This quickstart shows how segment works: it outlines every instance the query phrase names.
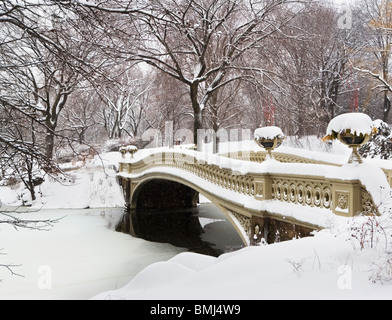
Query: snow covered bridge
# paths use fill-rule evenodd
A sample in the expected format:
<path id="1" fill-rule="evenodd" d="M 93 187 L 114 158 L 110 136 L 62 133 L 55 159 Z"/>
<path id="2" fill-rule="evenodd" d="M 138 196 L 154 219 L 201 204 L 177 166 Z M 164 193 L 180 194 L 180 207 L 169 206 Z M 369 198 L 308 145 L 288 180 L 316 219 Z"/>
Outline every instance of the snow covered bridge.
<path id="1" fill-rule="evenodd" d="M 189 207 L 197 205 L 199 193 L 205 196 L 226 215 L 247 245 L 255 244 L 263 238 L 272 243 L 278 235 L 280 240 L 289 239 L 298 236 L 305 236 L 314 230 L 326 227 L 333 215 L 350 217 L 360 213 L 370 214 L 377 213 L 377 206 L 373 200 L 377 188 L 365 181 L 386 179 L 385 172 L 378 168 L 371 167 L 366 164 L 354 165 L 338 165 L 285 153 L 273 153 L 276 160 L 268 159 L 266 151 L 238 152 L 222 155 L 204 153 L 185 149 L 161 148 L 155 149 L 140 150 L 135 157 L 124 157 L 120 165 L 118 176 L 124 191 L 127 206 L 132 210 L 136 210 L 140 206 L 165 209 L 175 207 Z"/>

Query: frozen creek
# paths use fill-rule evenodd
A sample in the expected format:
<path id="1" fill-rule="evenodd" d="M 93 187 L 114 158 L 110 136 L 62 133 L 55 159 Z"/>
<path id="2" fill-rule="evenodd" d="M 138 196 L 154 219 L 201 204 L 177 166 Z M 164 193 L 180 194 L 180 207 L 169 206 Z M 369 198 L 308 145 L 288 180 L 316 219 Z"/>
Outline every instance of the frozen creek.
<path id="1" fill-rule="evenodd" d="M 64 209 L 48 210 L 26 213 L 17 213 L 26 219 L 62 219 L 49 231 L 37 231 L 25 229 L 16 230 L 10 225 L 0 225 L 2 255 L 0 255 L 0 264 L 10 264 L 21 265 L 12 269 L 23 277 L 12 275 L 5 268 L 0 268 L 0 300 L 9 299 L 87 299 L 104 291 L 118 289 L 129 283 L 132 278 L 149 265 L 159 261 L 165 261 L 188 249 L 167 244 L 148 241 L 133 237 L 128 234 L 112 231 L 123 211 L 122 207 L 115 209 L 78 209 L 72 210 Z M 213 244 L 212 233 L 227 232 L 227 223 L 218 216 L 216 211 L 209 217 L 207 211 L 209 205 L 202 205 L 200 212 L 200 224 L 206 232 L 201 236 L 215 248 L 224 247 L 224 242 Z M 233 250 L 227 247 L 227 251 Z"/>

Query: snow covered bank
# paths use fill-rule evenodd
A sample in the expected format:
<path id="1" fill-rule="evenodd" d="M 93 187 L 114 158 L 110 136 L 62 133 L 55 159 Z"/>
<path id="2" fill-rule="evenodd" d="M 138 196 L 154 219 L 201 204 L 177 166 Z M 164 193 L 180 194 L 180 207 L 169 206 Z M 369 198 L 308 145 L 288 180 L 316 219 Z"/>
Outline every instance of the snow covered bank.
<path id="1" fill-rule="evenodd" d="M 381 262 L 383 252 L 375 249 L 358 250 L 353 240 L 348 240 L 348 233 L 340 229 L 332 232 L 328 230 L 320 232 L 313 238 L 308 238 L 260 247 L 251 247 L 215 258 L 189 253 L 182 253 L 166 262 L 161 262 L 150 265 L 141 272 L 127 285 L 120 289 L 110 291 L 97 295 L 92 299 L 151 299 L 178 300 L 187 299 L 196 300 L 201 299 L 205 300 L 278 299 L 392 299 L 392 285 L 388 284 L 373 283 L 369 278 L 374 277 L 378 270 L 376 263 Z"/>
<path id="2" fill-rule="evenodd" d="M 56 209 L 102 208 L 117 207 L 123 207 L 124 203 L 123 194 L 119 185 L 116 180 L 116 171 L 113 169 L 121 158 L 120 152 L 113 152 L 104 154 L 83 165 L 75 164 L 66 164 L 62 166 L 66 173 L 66 177 L 59 177 L 57 180 L 46 175 L 44 183 L 40 186 L 36 187 L 37 199 L 32 205 L 33 208 Z M 21 183 L 18 187 L 14 188 L 4 187 L 0 187 L 0 203 L 10 206 L 20 206 L 22 198 L 31 202 L 28 198 L 29 194 Z"/>

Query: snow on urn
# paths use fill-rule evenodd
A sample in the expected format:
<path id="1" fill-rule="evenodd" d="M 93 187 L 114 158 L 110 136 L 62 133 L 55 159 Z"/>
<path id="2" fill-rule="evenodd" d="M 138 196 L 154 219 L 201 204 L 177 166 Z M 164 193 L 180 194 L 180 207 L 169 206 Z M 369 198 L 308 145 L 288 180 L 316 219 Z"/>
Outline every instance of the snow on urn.
<path id="1" fill-rule="evenodd" d="M 347 113 L 336 117 L 330 121 L 327 130 L 327 135 L 323 138 L 323 142 L 328 141 L 338 140 L 352 149 L 352 153 L 349 159 L 348 163 L 362 163 L 362 160 L 358 152 L 358 148 L 369 141 L 370 137 L 378 130 L 373 127 L 373 122 L 368 115 L 361 113 Z"/>
<path id="2" fill-rule="evenodd" d="M 122 146 L 119 150 L 123 157 L 124 158 L 126 153 L 130 153 L 132 158 L 133 158 L 133 156 L 138 150 L 138 148 L 137 147 L 133 145 L 128 145 L 130 146 L 123 147 Z"/>
<path id="3" fill-rule="evenodd" d="M 271 127 L 265 127 L 257 129 L 254 134 L 255 142 L 261 147 L 267 150 L 269 158 L 273 160 L 272 152 L 275 148 L 279 147 L 282 144 L 285 137 L 282 131 L 279 127 L 273 126 L 269 126 Z"/>

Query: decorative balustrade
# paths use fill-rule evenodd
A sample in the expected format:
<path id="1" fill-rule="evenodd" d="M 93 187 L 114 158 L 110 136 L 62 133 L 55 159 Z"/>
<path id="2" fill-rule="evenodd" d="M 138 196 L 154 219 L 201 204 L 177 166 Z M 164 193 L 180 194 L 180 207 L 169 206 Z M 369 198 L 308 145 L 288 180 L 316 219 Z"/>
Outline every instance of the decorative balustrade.
<path id="1" fill-rule="evenodd" d="M 332 162 L 316 160 L 291 154 L 284 153 L 274 152 L 274 158 L 278 161 L 284 163 L 299 163 L 316 164 L 336 166 L 341 166 L 341 164 Z M 257 151 L 259 152 L 251 151 L 243 151 L 239 152 L 233 152 L 221 155 L 230 158 L 235 159 L 254 162 L 261 163 L 265 161 L 268 154 L 268 152 L 264 151 Z M 387 178 L 388 183 L 392 188 L 392 169 L 385 168 L 381 168 L 384 172 Z"/>
<path id="2" fill-rule="evenodd" d="M 179 169 L 178 175 L 181 176 L 181 171 L 187 172 L 219 187 L 259 201 L 272 200 L 318 208 L 327 209 L 338 215 L 353 216 L 360 212 L 367 214 L 377 213 L 377 209 L 370 195 L 364 186 L 357 180 L 343 180 L 337 176 L 325 178 L 322 174 L 323 170 L 334 167 L 318 164 L 305 164 L 309 162 L 318 162 L 304 158 L 274 152 L 275 159 L 286 162 L 303 163 L 298 165 L 301 170 L 283 173 L 277 168 L 271 171 L 267 167 L 263 168 L 258 162 L 262 162 L 268 152 L 250 152 L 237 154 L 237 158 L 249 160 L 247 164 L 247 173 L 241 174 L 231 168 L 230 161 L 236 161 L 233 165 L 238 165 L 242 161 L 216 156 L 209 160 L 199 156 L 202 154 L 192 151 L 183 152 L 175 151 L 155 153 L 140 160 L 124 161 L 120 163 L 119 176 L 131 179 L 136 176 L 142 175 L 150 169 L 159 172 L 159 166 Z M 284 169 L 284 163 L 274 163 Z M 307 169 L 318 174 L 308 174 Z"/>
<path id="3" fill-rule="evenodd" d="M 268 174 L 263 178 L 256 179 L 255 186 L 255 197 L 261 200 L 276 200 L 284 202 L 319 208 L 331 209 L 336 215 L 352 216 L 360 212 L 366 214 L 379 214 L 371 196 L 358 180 L 345 180 L 317 177 L 311 177 L 300 175 L 296 176 L 272 175 Z"/>
<path id="4" fill-rule="evenodd" d="M 232 170 L 221 168 L 217 165 L 207 163 L 189 155 L 180 153 L 158 153 L 143 159 L 141 161 L 129 163 L 123 162 L 120 163 L 120 173 L 140 174 L 151 168 L 156 168 L 162 166 L 176 168 L 190 173 L 222 188 L 249 196 L 254 196 L 254 183 L 252 175 L 242 175 L 234 174 Z"/>

